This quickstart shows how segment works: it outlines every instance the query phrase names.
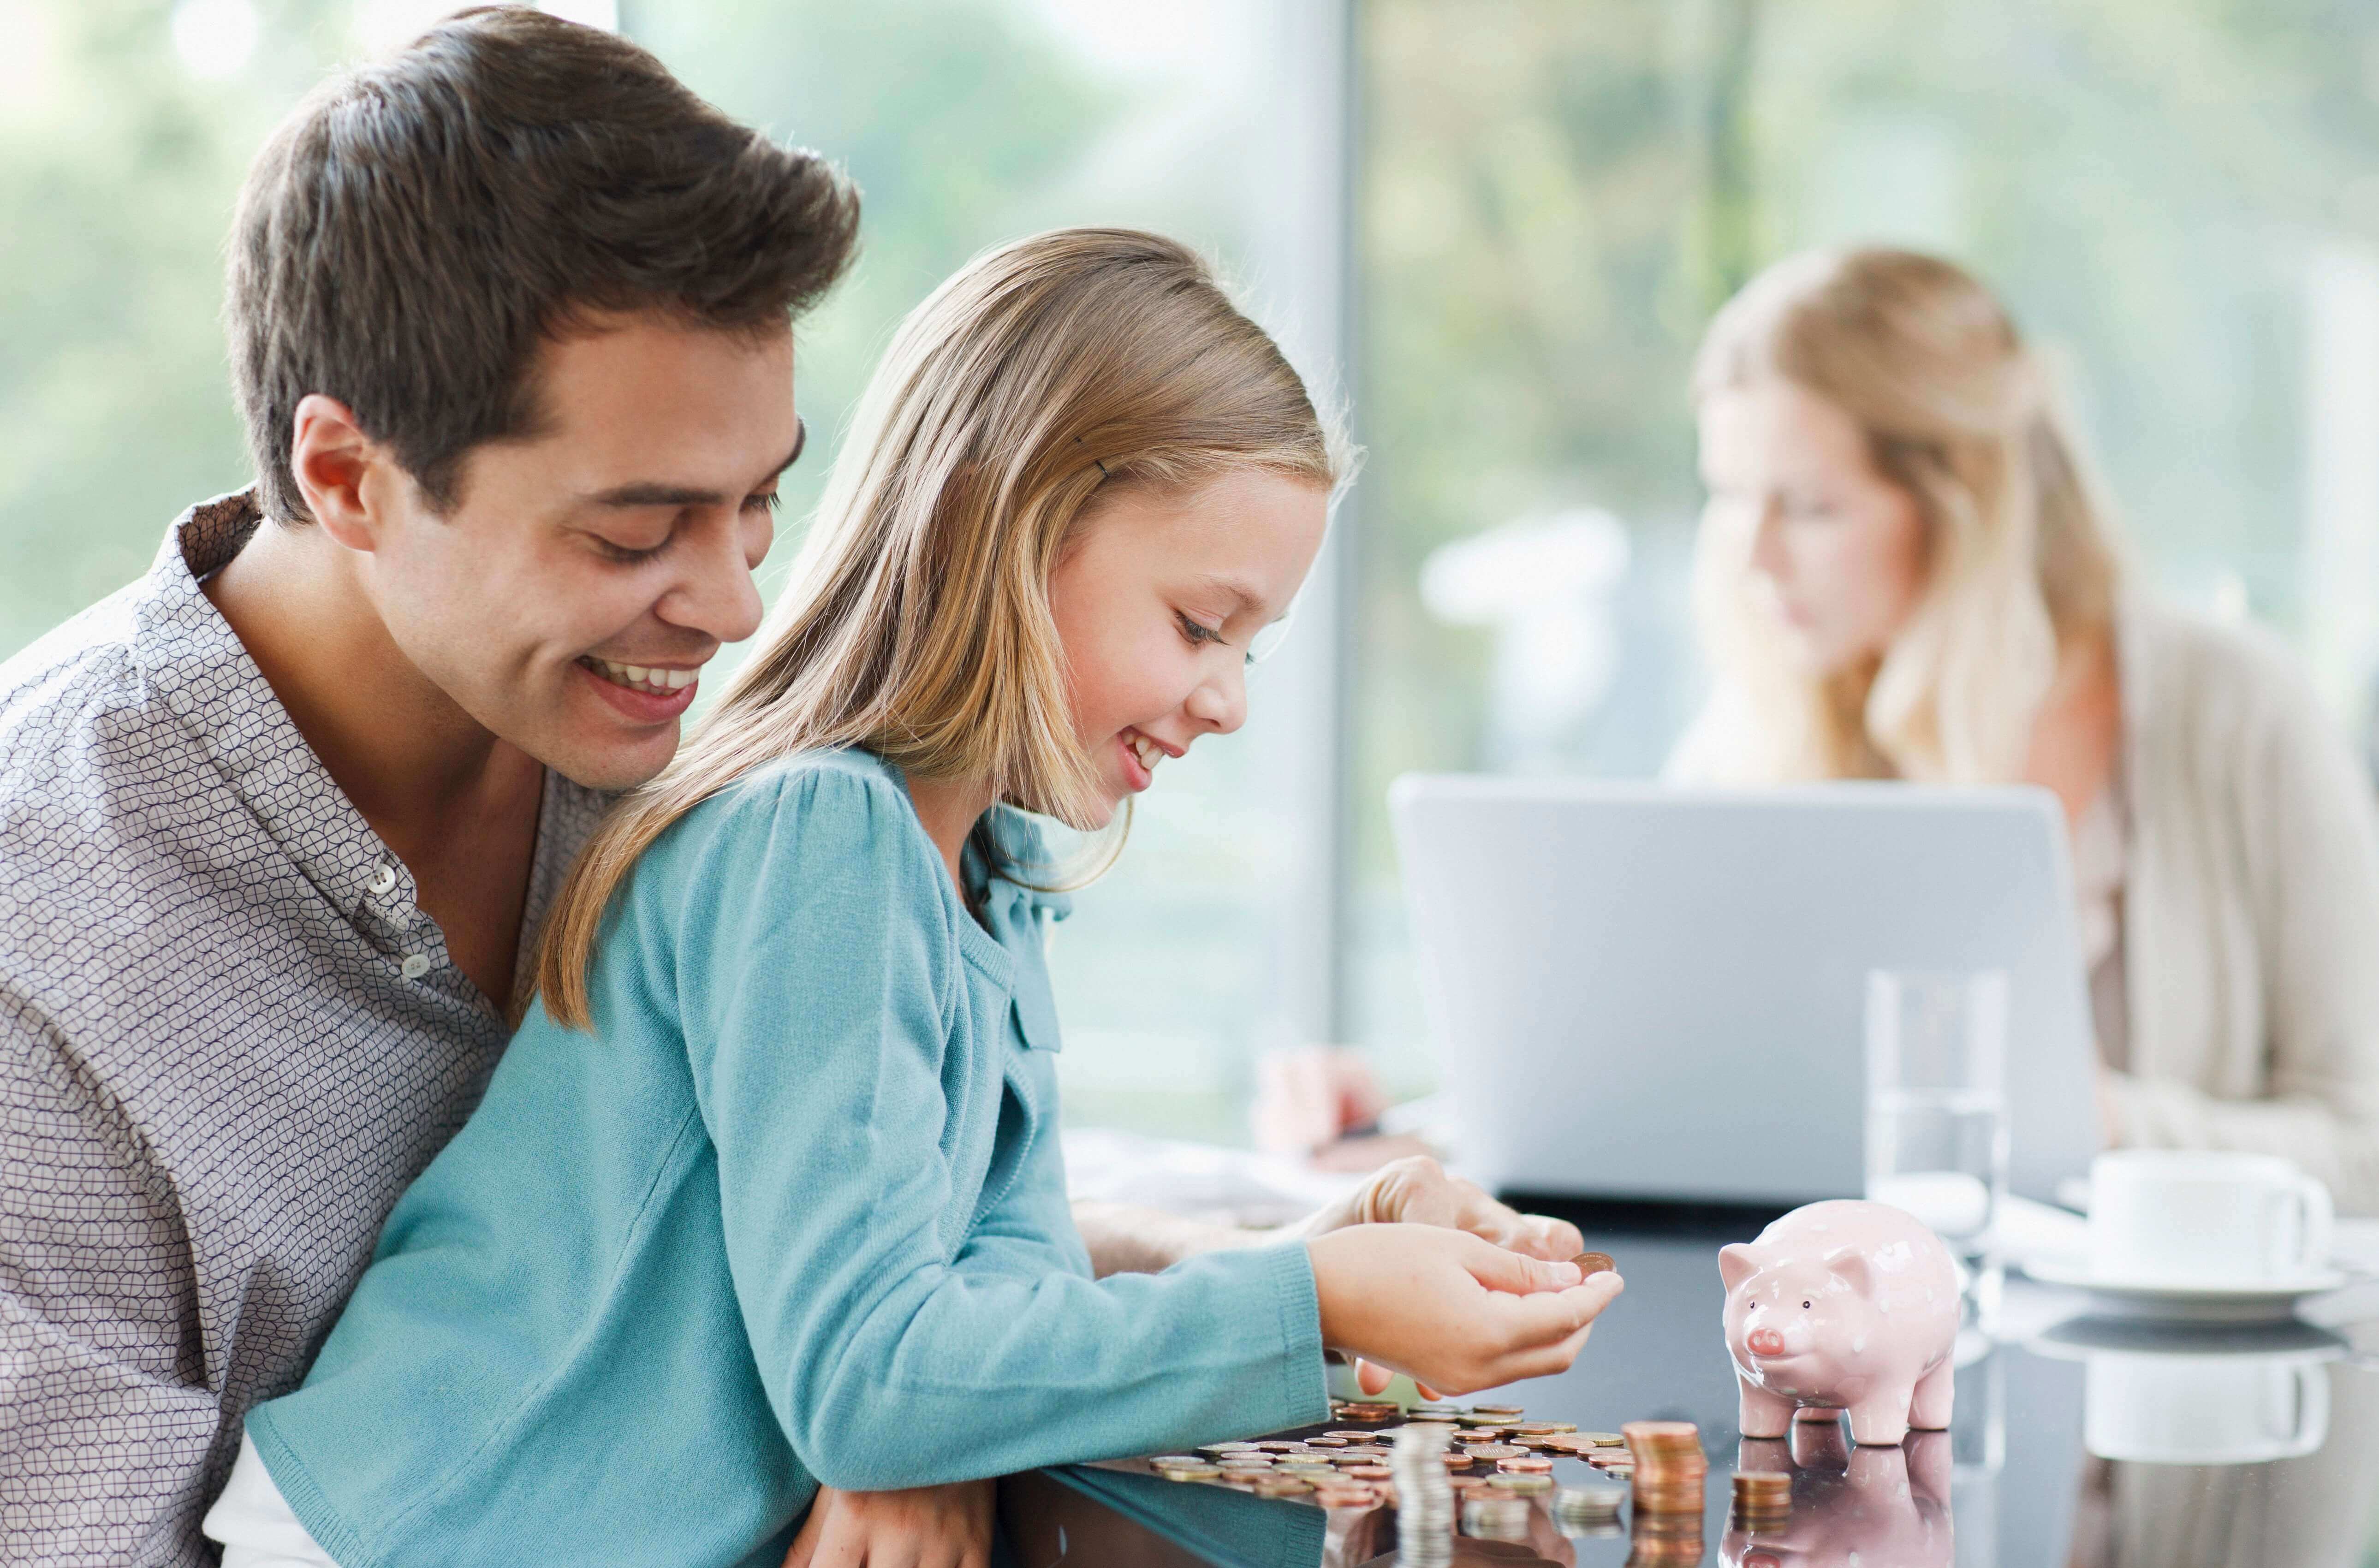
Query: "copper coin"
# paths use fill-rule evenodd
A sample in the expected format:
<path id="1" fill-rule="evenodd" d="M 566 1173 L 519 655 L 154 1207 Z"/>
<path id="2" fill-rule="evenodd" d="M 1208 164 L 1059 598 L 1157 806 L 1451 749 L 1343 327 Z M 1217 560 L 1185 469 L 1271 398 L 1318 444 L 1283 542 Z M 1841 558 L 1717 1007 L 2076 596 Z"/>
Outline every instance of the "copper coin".
<path id="1" fill-rule="evenodd" d="M 1552 1460 L 1535 1457 L 1516 1457 L 1499 1460 L 1496 1466 L 1500 1472 L 1514 1474 L 1539 1474 L 1549 1475 L 1552 1469 Z"/>
<path id="2" fill-rule="evenodd" d="M 1609 1253 L 1590 1250 L 1578 1255 L 1574 1260 L 1583 1275 L 1589 1276 L 1600 1272 L 1615 1272 L 1615 1261 Z"/>

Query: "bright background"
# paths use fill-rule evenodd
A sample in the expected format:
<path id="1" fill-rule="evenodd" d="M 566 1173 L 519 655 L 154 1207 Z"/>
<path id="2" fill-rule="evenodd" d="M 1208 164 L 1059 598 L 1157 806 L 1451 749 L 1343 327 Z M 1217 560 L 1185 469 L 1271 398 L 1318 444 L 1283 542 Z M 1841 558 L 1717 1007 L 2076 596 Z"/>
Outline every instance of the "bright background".
<path id="1" fill-rule="evenodd" d="M 1238 1140 L 1255 1049 L 1293 1040 L 1358 1040 L 1402 1090 L 1432 1080 L 1383 810 L 1388 779 L 1412 767 L 1650 774 L 1697 700 L 1683 586 L 1697 496 L 1684 379 L 1693 344 L 1713 307 L 1764 260 L 1809 243 L 1888 238 L 1943 250 L 1992 280 L 2062 368 L 2150 578 L 2188 602 L 2270 622 L 2302 647 L 2343 723 L 2361 734 L 2379 646 L 2379 7 L 2301 0 L 690 0 L 550 7 L 633 32 L 726 109 L 845 162 L 867 195 L 863 263 L 802 338 L 799 395 L 817 431 L 835 430 L 899 314 L 978 248 L 1057 223 L 1129 223 L 1169 229 L 1216 254 L 1317 384 L 1350 398 L 1370 460 L 1287 653 L 1263 674 L 1250 730 L 1165 769 L 1119 870 L 1086 894 L 1057 944 L 1071 1119 Z M 275 118 L 330 66 L 402 38 L 441 7 L 382 0 L 0 0 L 0 656 L 140 573 L 178 509 L 246 480 L 216 320 L 221 243 L 242 166 Z M 797 472 L 792 515 L 815 494 L 820 462 Z"/>

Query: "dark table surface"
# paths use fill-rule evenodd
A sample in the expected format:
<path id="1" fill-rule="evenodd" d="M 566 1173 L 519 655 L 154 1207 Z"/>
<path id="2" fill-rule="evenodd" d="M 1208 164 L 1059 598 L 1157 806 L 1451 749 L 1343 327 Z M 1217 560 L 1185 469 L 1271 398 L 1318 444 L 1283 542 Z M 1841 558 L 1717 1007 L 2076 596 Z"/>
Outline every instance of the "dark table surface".
<path id="1" fill-rule="evenodd" d="M 1799 1429 L 1792 1444 L 1744 1445 L 1736 1433 L 1736 1384 L 1721 1335 L 1717 1247 L 1757 1234 L 1757 1217 L 1700 1214 L 1587 1225 L 1588 1246 L 1613 1254 L 1628 1285 L 1569 1372 L 1469 1397 L 1525 1405 L 1530 1417 L 1612 1431 L 1629 1419 L 1685 1419 L 1698 1424 L 1710 1467 L 1700 1541 L 1634 1532 L 1628 1519 L 1604 1532 L 1568 1537 L 1540 1503 L 1526 1540 L 1460 1540 L 1458 1563 L 1733 1563 L 1748 1568 L 1883 1568 L 1938 1563 L 1986 1568 L 2379 1568 L 2379 1284 L 2310 1301 L 2300 1323 L 2249 1329 L 2170 1329 L 2094 1318 L 2088 1298 L 2011 1278 L 1995 1335 L 1964 1345 L 1952 1429 L 1891 1450 L 1853 1450 L 1838 1428 Z M 1116 1563 L 1328 1568 L 1395 1562 L 1393 1510 L 1364 1515 L 1103 1466 L 1052 1471 L 1003 1482 L 1003 1518 L 1012 1553 L 1024 1568 Z M 1729 1533 L 1730 1470 L 1792 1468 L 1793 1514 L 1782 1530 Z M 1558 1460 L 1556 1479 L 1564 1486 L 1596 1479 L 1582 1461 Z M 2106 1457 L 2093 1448 L 2163 1457 Z"/>

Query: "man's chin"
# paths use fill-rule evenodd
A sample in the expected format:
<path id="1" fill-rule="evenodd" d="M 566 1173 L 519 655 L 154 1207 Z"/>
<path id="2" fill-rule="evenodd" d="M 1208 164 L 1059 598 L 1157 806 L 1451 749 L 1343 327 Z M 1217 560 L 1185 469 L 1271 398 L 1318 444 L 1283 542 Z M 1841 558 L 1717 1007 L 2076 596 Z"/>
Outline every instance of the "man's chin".
<path id="1" fill-rule="evenodd" d="M 682 722 L 674 720 L 655 733 L 632 738 L 570 736 L 547 748 L 527 748 L 548 767 L 584 788 L 605 793 L 620 793 L 645 784 L 658 775 L 673 757 L 681 741 Z"/>

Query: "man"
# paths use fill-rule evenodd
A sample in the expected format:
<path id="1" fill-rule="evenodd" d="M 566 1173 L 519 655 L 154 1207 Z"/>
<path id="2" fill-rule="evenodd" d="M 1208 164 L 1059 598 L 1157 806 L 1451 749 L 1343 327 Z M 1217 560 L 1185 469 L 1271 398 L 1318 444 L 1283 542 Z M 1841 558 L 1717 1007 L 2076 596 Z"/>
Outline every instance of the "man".
<path id="1" fill-rule="evenodd" d="M 541 918 L 607 794 L 648 779 L 670 759 L 706 660 L 758 625 L 753 572 L 768 547 L 777 477 L 801 451 L 790 322 L 840 274 L 855 243 L 857 196 L 833 170 L 723 118 L 634 44 L 524 8 L 487 7 L 451 18 L 401 54 L 327 83 L 275 133 L 248 175 L 231 240 L 227 328 L 258 481 L 177 519 L 150 574 L 0 666 L 0 1555 L 18 1562 L 205 1563 L 198 1523 L 237 1451 L 246 1410 L 296 1385 L 366 1263 L 386 1212 L 475 1105 L 519 1007 Z M 1456 1224 L 1548 1257 L 1576 1245 L 1568 1227 L 1525 1221 L 1427 1167 L 1391 1173 L 1309 1228 L 1394 1217 Z M 1116 1211 L 1086 1214 L 1089 1241 L 1108 1267 L 1151 1267 L 1238 1237 Z M 877 1504 L 836 1498 L 863 1534 Z"/>
<path id="2" fill-rule="evenodd" d="M 755 630 L 777 476 L 799 452 L 790 324 L 845 268 L 856 237 L 856 194 L 815 155 L 779 148 L 706 106 L 640 48 L 524 8 L 488 8 L 443 23 L 402 55 L 333 80 L 294 113 L 256 161 L 235 221 L 226 317 L 258 484 L 186 513 L 148 575 L 0 667 L 0 1554 L 13 1561 L 205 1562 L 196 1523 L 236 1451 L 243 1411 L 296 1384 L 360 1272 L 389 1207 L 471 1110 L 508 1034 L 539 919 L 608 792 L 647 779 L 670 758 L 706 659 Z"/>

